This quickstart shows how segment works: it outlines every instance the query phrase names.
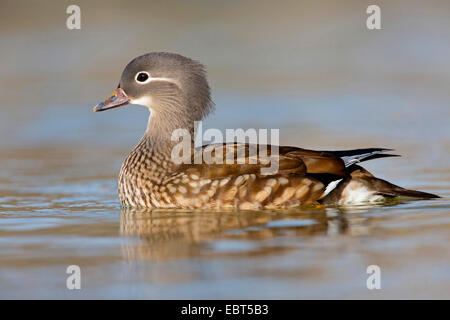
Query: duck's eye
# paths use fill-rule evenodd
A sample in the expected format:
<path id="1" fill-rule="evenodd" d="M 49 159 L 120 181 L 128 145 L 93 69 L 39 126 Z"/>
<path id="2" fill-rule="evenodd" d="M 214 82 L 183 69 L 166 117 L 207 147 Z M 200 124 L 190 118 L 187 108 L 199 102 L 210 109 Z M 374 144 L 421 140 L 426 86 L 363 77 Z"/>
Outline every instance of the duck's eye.
<path id="1" fill-rule="evenodd" d="M 148 73 L 144 72 L 141 72 L 136 75 L 136 80 L 139 82 L 145 82 L 149 77 Z"/>

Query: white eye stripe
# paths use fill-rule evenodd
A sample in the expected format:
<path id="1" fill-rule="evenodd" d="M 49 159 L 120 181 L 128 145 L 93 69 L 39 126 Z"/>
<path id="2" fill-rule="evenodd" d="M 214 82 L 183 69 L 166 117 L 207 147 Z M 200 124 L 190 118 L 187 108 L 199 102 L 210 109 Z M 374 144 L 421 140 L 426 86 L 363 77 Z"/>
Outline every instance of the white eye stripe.
<path id="1" fill-rule="evenodd" d="M 151 77 L 149 73 L 144 71 L 143 71 L 136 73 L 135 80 L 136 82 L 141 85 L 146 84 L 153 81 L 163 81 L 172 83 L 178 86 L 178 84 L 176 80 L 170 78 L 162 77 Z M 141 74 L 145 74 L 149 77 L 144 81 L 138 81 L 138 76 Z"/>

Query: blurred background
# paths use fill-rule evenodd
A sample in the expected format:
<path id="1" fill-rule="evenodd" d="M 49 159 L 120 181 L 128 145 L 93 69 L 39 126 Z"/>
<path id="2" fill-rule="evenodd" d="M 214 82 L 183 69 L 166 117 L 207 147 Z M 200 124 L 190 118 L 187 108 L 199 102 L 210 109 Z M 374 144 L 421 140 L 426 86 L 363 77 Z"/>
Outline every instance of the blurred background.
<path id="1" fill-rule="evenodd" d="M 280 128 L 281 143 L 316 149 L 341 149 L 367 147 L 393 147 L 403 158 L 372 161 L 365 166 L 381 177 L 403 186 L 448 196 L 450 172 L 448 153 L 450 149 L 450 2 L 417 0 L 378 1 L 199 1 L 100 1 L 0 0 L 0 194 L 0 297 L 35 297 L 28 286 L 39 287 L 41 297 L 111 297 L 115 298 L 246 297 L 292 298 L 305 297 L 449 297 L 448 250 L 446 244 L 450 238 L 447 201 L 361 210 L 331 230 L 326 211 L 322 220 L 313 212 L 303 212 L 293 225 L 267 225 L 279 215 L 271 215 L 265 220 L 245 218 L 245 225 L 280 231 L 270 232 L 267 256 L 287 263 L 278 269 L 240 274 L 242 269 L 251 270 L 256 265 L 274 262 L 223 258 L 221 253 L 236 250 L 243 254 L 261 249 L 260 235 L 242 229 L 237 221 L 226 228 L 246 234 L 233 242 L 210 240 L 223 236 L 223 228 L 211 229 L 207 241 L 196 227 L 218 223 L 222 217 L 182 215 L 182 221 L 170 218 L 169 225 L 189 221 L 188 238 L 162 245 L 155 258 L 153 241 L 132 245 L 144 234 L 152 234 L 145 224 L 138 233 L 119 231 L 121 226 L 135 226 L 136 222 L 120 210 L 116 194 L 116 178 L 123 160 L 145 131 L 148 112 L 143 107 L 131 106 L 99 114 L 90 112 L 93 106 L 104 99 L 115 89 L 124 66 L 134 57 L 152 51 L 171 51 L 196 59 L 206 65 L 216 110 L 205 122 L 204 128 Z M 391 290 L 375 296 L 365 288 L 365 266 L 375 258 L 390 264 Z M 78 295 L 64 289 L 64 265 L 84 265 L 92 287 Z M 134 275 L 121 263 L 138 259 L 163 260 L 175 257 L 185 257 L 176 267 L 165 262 L 154 269 L 140 262 Z M 368 30 L 366 9 L 371 3 L 381 6 L 381 30 Z M 81 30 L 68 30 L 66 9 L 71 3 L 81 7 Z M 231 274 L 225 275 L 216 255 L 197 261 L 205 246 L 221 257 Z M 307 250 L 291 249 L 304 240 L 314 242 Z M 371 248 L 354 246 L 362 233 Z M 252 284 L 255 296 L 240 290 L 242 283 Z M 345 248 L 336 256 L 328 252 L 331 245 Z M 285 256 L 274 247 L 293 250 L 295 257 Z M 122 275 L 111 291 L 111 276 Z M 169 286 L 185 284 L 185 290 L 178 291 Z M 322 227 L 304 233 L 311 223 Z M 354 273 L 361 274 L 361 282 L 352 282 Z M 313 257 L 314 265 L 301 266 L 303 262 Z M 273 295 L 262 295 L 269 287 Z M 328 253 L 317 251 L 323 246 Z"/>

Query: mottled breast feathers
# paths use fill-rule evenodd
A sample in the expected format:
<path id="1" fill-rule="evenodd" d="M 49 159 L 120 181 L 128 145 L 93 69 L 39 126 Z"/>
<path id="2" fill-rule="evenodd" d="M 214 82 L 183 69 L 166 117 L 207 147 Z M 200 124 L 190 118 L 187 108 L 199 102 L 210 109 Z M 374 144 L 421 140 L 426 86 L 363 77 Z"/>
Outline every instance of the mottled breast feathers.
<path id="1" fill-rule="evenodd" d="M 161 160 L 147 150 L 147 157 L 129 156 L 122 167 L 119 183 L 119 193 L 122 204 L 128 206 L 141 206 L 159 208 L 176 207 L 198 209 L 222 209 L 226 208 L 253 209 L 287 207 L 310 203 L 314 203 L 322 197 L 326 185 L 313 174 L 329 174 L 335 176 L 345 176 L 345 163 L 338 157 L 330 153 L 308 150 L 292 147 L 279 147 L 278 156 L 272 153 L 271 146 L 267 146 L 260 156 L 259 151 L 260 146 L 235 143 L 222 145 L 206 146 L 191 153 L 190 164 L 170 165 L 163 163 L 166 169 L 162 168 Z M 214 163 L 194 163 L 200 152 L 204 152 L 206 148 L 214 160 Z M 278 159 L 278 171 L 264 174 L 262 169 L 268 169 L 274 159 Z M 126 168 L 132 166 L 147 171 L 146 175 Z M 153 173 L 162 179 L 152 179 Z M 167 171 L 163 175 L 161 171 Z"/>

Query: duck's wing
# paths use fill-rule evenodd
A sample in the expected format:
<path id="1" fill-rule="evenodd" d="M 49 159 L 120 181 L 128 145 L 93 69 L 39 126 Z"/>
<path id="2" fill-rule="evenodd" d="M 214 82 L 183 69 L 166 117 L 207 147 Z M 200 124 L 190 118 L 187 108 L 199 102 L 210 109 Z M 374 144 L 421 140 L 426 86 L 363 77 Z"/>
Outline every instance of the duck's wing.
<path id="1" fill-rule="evenodd" d="M 332 153 L 328 152 L 310 150 L 287 146 L 282 146 L 278 147 L 278 152 L 270 145 L 262 145 L 238 143 L 229 143 L 227 144 L 217 144 L 207 145 L 195 150 L 191 156 L 189 161 L 179 166 L 179 170 L 186 171 L 197 171 L 202 177 L 215 178 L 244 174 L 271 175 L 268 169 L 265 174 L 263 169 L 267 169 L 271 167 L 273 161 L 277 161 L 278 166 L 278 170 L 271 174 L 287 174 L 291 173 L 302 174 L 323 174 L 330 175 L 334 177 L 343 177 L 347 175 L 345 162 L 338 156 Z"/>
<path id="2" fill-rule="evenodd" d="M 231 144 L 211 145 L 200 148 L 182 164 L 162 183 L 167 186 L 168 194 L 168 202 L 174 203 L 178 206 L 198 208 L 203 207 L 232 207 L 242 209 L 252 209 L 286 207 L 309 203 L 316 203 L 322 196 L 327 185 L 312 176 L 312 172 L 343 176 L 345 175 L 345 163 L 338 157 L 332 154 L 290 147 L 273 148 L 269 145 L 256 145 L 236 143 Z"/>
<path id="3" fill-rule="evenodd" d="M 181 164 L 172 177 L 167 178 L 179 183 L 187 182 L 183 187 L 183 191 L 191 189 L 189 178 L 200 181 L 191 183 L 193 188 L 201 188 L 191 194 L 200 194 L 204 197 L 206 202 L 211 201 L 235 205 L 240 202 L 239 207 L 247 208 L 247 204 L 265 207 L 284 205 L 311 203 L 318 201 L 325 203 L 350 203 L 355 200 L 362 201 L 398 195 L 425 196 L 425 194 L 403 189 L 373 176 L 355 163 L 393 155 L 383 154 L 387 149 L 376 148 L 339 151 L 317 151 L 285 146 L 273 149 L 270 145 L 256 145 L 237 143 L 209 145 L 195 150 L 187 163 Z M 190 198 L 184 195 L 179 195 L 178 201 L 183 201 L 195 207 L 204 205 L 195 197 Z M 271 168 L 271 161 L 276 159 L 279 169 L 271 173 L 263 173 L 263 169 Z M 217 183 L 213 189 L 207 189 L 213 180 Z"/>
<path id="4" fill-rule="evenodd" d="M 345 162 L 338 156 L 330 152 L 324 151 L 318 151 L 299 148 L 295 147 L 285 146 L 280 146 L 280 154 L 297 159 L 301 159 L 306 167 L 306 172 L 309 174 L 324 174 L 343 177 L 347 174 L 346 169 Z"/>

